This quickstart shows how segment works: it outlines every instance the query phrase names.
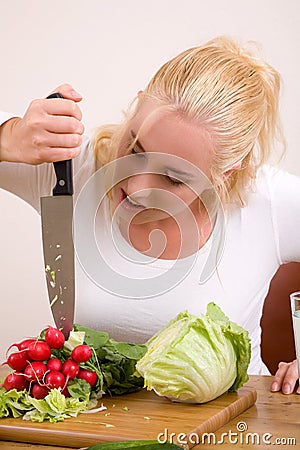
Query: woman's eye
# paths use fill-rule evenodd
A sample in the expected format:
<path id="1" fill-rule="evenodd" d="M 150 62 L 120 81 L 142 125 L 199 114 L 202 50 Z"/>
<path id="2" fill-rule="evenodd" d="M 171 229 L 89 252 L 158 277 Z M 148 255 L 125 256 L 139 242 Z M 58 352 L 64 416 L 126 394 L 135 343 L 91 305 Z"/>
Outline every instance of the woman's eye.
<path id="1" fill-rule="evenodd" d="M 166 175 L 166 177 L 169 183 L 176 186 L 183 185 L 184 183 L 180 180 Z"/>
<path id="2" fill-rule="evenodd" d="M 144 152 L 138 151 L 134 148 L 131 148 L 130 151 L 131 154 L 134 155 L 140 156 L 144 156 Z"/>

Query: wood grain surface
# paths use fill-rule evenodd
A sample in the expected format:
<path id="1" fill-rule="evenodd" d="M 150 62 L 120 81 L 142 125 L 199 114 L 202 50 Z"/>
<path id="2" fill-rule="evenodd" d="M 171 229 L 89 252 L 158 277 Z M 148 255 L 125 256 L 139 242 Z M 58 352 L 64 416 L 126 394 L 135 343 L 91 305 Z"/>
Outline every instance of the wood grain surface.
<path id="1" fill-rule="evenodd" d="M 199 445 L 194 446 L 193 450 L 220 448 L 220 450 L 261 450 L 265 448 L 287 449 L 295 449 L 300 448 L 300 395 L 293 393 L 286 396 L 280 392 L 274 393 L 270 392 L 270 386 L 273 378 L 269 376 L 250 376 L 250 380 L 245 386 L 253 389 L 257 391 L 257 400 L 255 404 L 225 424 L 217 431 L 213 433 L 210 444 L 207 436 L 204 442 L 199 439 Z M 27 443 L 15 441 L 12 435 L 11 441 L 1 440 L 0 434 L 0 450 L 71 450 L 66 445 L 58 447 L 50 445 L 35 443 Z M 245 432 L 238 431 L 241 424 L 245 426 Z M 161 427 L 164 428 L 164 419 L 163 417 Z M 262 442 L 267 436 L 267 443 Z M 76 445 L 72 450 L 79 450 Z M 252 443 L 248 441 L 255 437 Z M 151 428 L 151 423 L 146 427 Z M 216 443 L 212 442 L 215 437 Z"/>
<path id="2" fill-rule="evenodd" d="M 159 438 L 176 441 L 176 436 L 181 434 L 187 436 L 191 433 L 200 435 L 204 432 L 213 432 L 247 409 L 256 402 L 256 390 L 250 387 L 243 387 L 236 393 L 227 393 L 213 401 L 199 405 L 174 403 L 151 392 L 144 390 L 134 393 L 111 398 L 102 398 L 107 410 L 93 414 L 80 414 L 75 418 L 67 419 L 63 422 L 55 423 L 44 422 L 40 424 L 20 419 L 6 418 L 0 420 L 0 439 L 10 441 L 43 444 L 74 448 L 87 447 L 96 443 L 111 441 L 115 441 L 135 439 L 155 439 Z M 194 446 L 190 443 L 189 448 Z"/>

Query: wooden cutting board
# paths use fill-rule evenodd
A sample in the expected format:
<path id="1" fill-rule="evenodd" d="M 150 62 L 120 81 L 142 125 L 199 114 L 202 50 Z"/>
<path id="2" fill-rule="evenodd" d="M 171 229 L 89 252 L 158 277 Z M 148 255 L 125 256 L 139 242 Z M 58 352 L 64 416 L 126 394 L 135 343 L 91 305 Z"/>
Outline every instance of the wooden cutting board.
<path id="1" fill-rule="evenodd" d="M 226 393 L 211 402 L 196 405 L 190 404 L 174 403 L 151 392 L 144 390 L 134 393 L 111 398 L 103 397 L 103 404 L 107 407 L 106 411 L 90 414 L 80 414 L 75 418 L 66 419 L 64 422 L 54 423 L 45 422 L 39 423 L 10 418 L 0 419 L 0 439 L 77 448 L 90 446 L 101 442 L 137 439 L 159 439 L 174 442 L 178 439 L 188 443 L 187 449 L 192 448 L 195 444 L 199 444 L 198 435 L 201 439 L 202 434 L 213 432 L 247 409 L 255 403 L 257 395 L 254 389 L 246 385 L 236 393 Z"/>

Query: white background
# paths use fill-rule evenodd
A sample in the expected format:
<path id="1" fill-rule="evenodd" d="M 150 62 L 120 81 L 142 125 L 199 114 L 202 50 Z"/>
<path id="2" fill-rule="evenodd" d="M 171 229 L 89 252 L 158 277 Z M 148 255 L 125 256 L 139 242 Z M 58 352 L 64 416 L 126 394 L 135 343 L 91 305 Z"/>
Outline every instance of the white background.
<path id="1" fill-rule="evenodd" d="M 22 115 L 31 99 L 45 96 L 62 82 L 70 82 L 84 97 L 82 107 L 86 129 L 90 131 L 101 123 L 119 121 L 132 98 L 146 83 L 162 63 L 182 50 L 204 42 L 218 35 L 227 34 L 241 41 L 254 40 L 260 44 L 262 56 L 281 73 L 283 80 L 281 109 L 285 133 L 288 143 L 288 153 L 280 165 L 300 176 L 299 133 L 300 100 L 299 87 L 299 30 L 300 2 L 296 0 L 212 0 L 25 0 L 0 0 L 0 31 L 1 53 L 0 88 L 1 109 Z M 4 358 L 4 349 L 13 341 L 38 332 L 52 320 L 48 306 L 42 261 L 39 217 L 29 206 L 10 194 L 0 190 L 0 297 L 1 304 L 0 323 L 0 360 Z"/>

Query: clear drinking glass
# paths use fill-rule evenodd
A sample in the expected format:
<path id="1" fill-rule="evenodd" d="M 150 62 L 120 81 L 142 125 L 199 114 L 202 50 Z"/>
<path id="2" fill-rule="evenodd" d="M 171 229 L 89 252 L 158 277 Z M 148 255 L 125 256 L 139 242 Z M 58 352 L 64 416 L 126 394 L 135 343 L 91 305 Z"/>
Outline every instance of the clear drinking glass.
<path id="1" fill-rule="evenodd" d="M 291 304 L 291 308 L 293 323 L 294 336 L 296 352 L 297 362 L 298 360 L 298 365 L 299 377 L 300 375 L 300 291 L 296 292 L 295 292 L 290 295 Z"/>

